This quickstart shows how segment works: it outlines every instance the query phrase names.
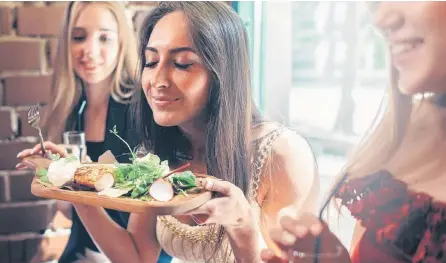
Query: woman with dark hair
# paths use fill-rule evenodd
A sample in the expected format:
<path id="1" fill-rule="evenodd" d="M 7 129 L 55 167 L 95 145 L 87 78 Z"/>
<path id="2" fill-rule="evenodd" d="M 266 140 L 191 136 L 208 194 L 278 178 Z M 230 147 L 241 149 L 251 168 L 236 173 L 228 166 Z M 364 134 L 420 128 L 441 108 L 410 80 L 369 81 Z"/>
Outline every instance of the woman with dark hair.
<path id="1" fill-rule="evenodd" d="M 318 183 L 317 170 L 312 152 L 306 141 L 296 133 L 272 122 L 263 121 L 251 100 L 250 68 L 247 33 L 241 19 L 227 4 L 220 2 L 162 2 L 152 11 L 143 24 L 141 32 L 139 74 L 140 85 L 134 114 L 142 143 L 150 151 L 167 160 L 173 168 L 189 161 L 193 172 L 208 174 L 219 178 L 215 180 L 208 179 L 201 182 L 204 188 L 218 193 L 217 197 L 184 215 L 158 216 L 149 212 L 141 214 L 131 214 L 127 229 L 113 223 L 102 209 L 78 204 L 74 204 L 84 224 L 101 250 L 114 262 L 155 262 L 162 248 L 170 255 L 185 262 L 259 262 L 260 248 L 271 243 L 267 232 L 277 221 L 280 211 L 310 211 L 317 203 Z"/>
<path id="2" fill-rule="evenodd" d="M 446 262 L 446 192 L 444 188 L 446 184 L 446 138 L 445 134 L 446 114 L 446 69 L 445 65 L 446 53 L 446 2 L 392 2 L 369 2 L 374 23 L 383 34 L 389 46 L 392 65 L 391 83 L 389 91 L 387 107 L 378 125 L 359 146 L 347 163 L 330 195 L 348 209 L 357 221 L 352 238 L 350 256 L 324 223 L 310 215 L 284 218 L 280 228 L 274 230 L 273 239 L 286 253 L 274 258 L 272 251 L 263 251 L 263 259 L 267 262 L 278 262 L 281 256 L 285 262 L 317 262 L 321 263 L 338 262 L 371 263 L 430 262 L 435 263 Z M 295 255 L 295 261 L 286 259 L 287 255 Z M 315 255 L 314 248 L 319 248 Z"/>

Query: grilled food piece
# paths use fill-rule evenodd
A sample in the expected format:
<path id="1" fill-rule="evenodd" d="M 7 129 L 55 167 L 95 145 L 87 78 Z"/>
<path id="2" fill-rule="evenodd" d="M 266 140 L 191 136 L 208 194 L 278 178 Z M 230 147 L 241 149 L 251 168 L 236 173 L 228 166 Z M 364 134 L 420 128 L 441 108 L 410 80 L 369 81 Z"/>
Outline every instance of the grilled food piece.
<path id="1" fill-rule="evenodd" d="M 92 188 L 97 190 L 95 191 L 102 191 L 113 186 L 114 180 L 113 172 L 115 168 L 109 165 L 103 165 L 97 164 L 99 165 L 89 165 L 78 168 L 75 172 L 74 177 L 74 182 L 80 185 L 86 186 Z"/>

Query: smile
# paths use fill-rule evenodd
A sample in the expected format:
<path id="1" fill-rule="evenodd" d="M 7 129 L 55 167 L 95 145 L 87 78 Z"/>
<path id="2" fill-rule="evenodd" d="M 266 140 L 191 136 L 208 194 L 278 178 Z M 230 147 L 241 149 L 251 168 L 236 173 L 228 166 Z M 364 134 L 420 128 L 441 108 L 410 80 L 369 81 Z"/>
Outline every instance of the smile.
<path id="1" fill-rule="evenodd" d="M 391 44 L 390 48 L 390 52 L 392 56 L 394 64 L 395 64 L 396 68 L 401 69 L 407 66 L 412 65 L 418 61 L 420 53 L 421 48 L 424 43 L 422 39 L 411 39 L 406 41 L 402 41 Z"/>
<path id="2" fill-rule="evenodd" d="M 84 63 L 83 68 L 87 71 L 94 71 L 99 67 L 96 65 L 85 65 Z"/>
<path id="3" fill-rule="evenodd" d="M 414 50 L 416 48 L 421 45 L 421 42 L 417 41 L 409 41 L 411 42 L 406 42 L 394 44 L 391 47 L 391 54 L 395 56 Z"/>
<path id="4" fill-rule="evenodd" d="M 152 99 L 154 104 L 159 107 L 163 107 L 168 106 L 178 101 L 180 99 L 178 98 L 173 99 L 161 98 L 154 98 Z"/>

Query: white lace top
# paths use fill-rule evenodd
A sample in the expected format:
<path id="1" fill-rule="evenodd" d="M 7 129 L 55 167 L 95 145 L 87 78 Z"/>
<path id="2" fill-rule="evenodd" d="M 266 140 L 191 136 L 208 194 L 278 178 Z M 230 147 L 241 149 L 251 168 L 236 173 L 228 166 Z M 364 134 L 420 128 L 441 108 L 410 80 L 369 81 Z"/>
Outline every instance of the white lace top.
<path id="1" fill-rule="evenodd" d="M 236 262 L 228 240 L 227 236 L 223 234 L 223 240 L 216 251 L 215 246 L 217 246 L 219 226 L 192 226 L 182 223 L 172 216 L 159 216 L 157 221 L 156 232 L 159 243 L 164 251 L 173 257 L 178 259 L 183 263 L 217 263 Z M 280 127 L 275 129 L 255 142 L 256 147 L 255 158 L 253 158 L 254 172 L 249 195 L 249 200 L 253 207 L 257 211 L 260 219 L 260 208 L 256 201 L 257 193 L 261 178 L 260 177 L 265 160 L 271 149 L 272 143 L 284 129 Z"/>

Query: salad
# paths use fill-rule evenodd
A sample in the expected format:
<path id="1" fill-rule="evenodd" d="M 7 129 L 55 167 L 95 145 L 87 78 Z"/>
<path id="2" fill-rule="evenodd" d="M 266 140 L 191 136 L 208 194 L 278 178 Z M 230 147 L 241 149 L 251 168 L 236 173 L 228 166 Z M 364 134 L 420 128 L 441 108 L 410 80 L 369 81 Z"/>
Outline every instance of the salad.
<path id="1" fill-rule="evenodd" d="M 130 159 L 131 163 L 118 163 L 109 151 L 105 153 L 111 155 L 114 161 L 113 164 L 104 164 L 100 163 L 88 164 L 81 164 L 77 157 L 73 156 L 62 158 L 58 155 L 50 155 L 52 161 L 47 169 L 41 169 L 37 171 L 38 179 L 41 183 L 71 190 L 79 190 L 96 191 L 100 195 L 115 197 L 126 196 L 131 198 L 149 201 L 153 200 L 165 202 L 172 200 L 175 195 L 181 194 L 187 196 L 188 193 L 192 193 L 199 190 L 196 176 L 188 169 L 191 165 L 187 164 L 177 169 L 170 171 L 167 161 L 163 161 L 156 155 L 149 153 L 142 157 L 138 157 L 135 150 L 132 150 L 128 143 L 119 135 L 115 127 L 109 131 L 119 138 L 128 147 L 131 156 Z"/>

